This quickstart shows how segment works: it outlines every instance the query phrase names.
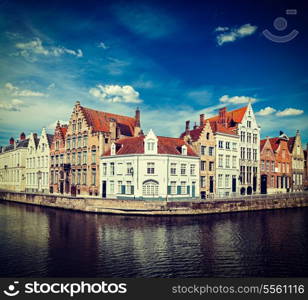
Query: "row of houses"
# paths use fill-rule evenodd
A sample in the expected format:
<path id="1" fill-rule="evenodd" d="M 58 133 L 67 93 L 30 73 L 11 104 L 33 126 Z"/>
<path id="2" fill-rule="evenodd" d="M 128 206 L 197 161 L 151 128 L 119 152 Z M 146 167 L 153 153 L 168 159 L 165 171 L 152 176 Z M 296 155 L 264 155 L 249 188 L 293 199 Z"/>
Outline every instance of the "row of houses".
<path id="1" fill-rule="evenodd" d="M 299 130 L 293 138 L 282 132 L 275 138 L 260 139 L 260 130 L 251 103 L 241 108 L 232 111 L 222 108 L 216 116 L 207 119 L 203 113 L 191 129 L 190 121 L 186 121 L 184 132 L 177 138 L 157 136 L 152 129 L 146 135 L 142 132 L 139 108 L 135 111 L 135 116 L 131 117 L 94 110 L 83 106 L 77 100 L 67 125 L 58 122 L 52 135 L 43 129 L 39 137 L 35 132 L 27 136 L 21 132 L 19 139 L 10 138 L 9 145 L 0 148 L 0 188 L 15 191 L 33 192 L 122 199 L 203 199 L 244 195 L 288 192 L 303 190 L 307 181 L 307 151 L 303 150 Z"/>

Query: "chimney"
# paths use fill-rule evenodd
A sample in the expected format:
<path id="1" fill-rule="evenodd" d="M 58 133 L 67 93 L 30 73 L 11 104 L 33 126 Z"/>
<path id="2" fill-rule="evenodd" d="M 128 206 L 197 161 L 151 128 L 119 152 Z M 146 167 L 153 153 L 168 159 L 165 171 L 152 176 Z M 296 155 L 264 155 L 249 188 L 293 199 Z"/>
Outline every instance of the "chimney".
<path id="1" fill-rule="evenodd" d="M 12 136 L 9 141 L 10 146 L 11 145 L 14 145 L 14 138 Z"/>
<path id="2" fill-rule="evenodd" d="M 26 140 L 25 139 L 25 134 L 23 131 L 20 135 L 20 141 Z"/>
<path id="3" fill-rule="evenodd" d="M 200 114 L 200 125 L 201 127 L 204 123 L 204 114 Z"/>
<path id="4" fill-rule="evenodd" d="M 219 109 L 219 120 L 218 122 L 224 126 L 226 127 L 227 120 L 226 116 L 226 112 L 227 108 L 226 107 L 222 107 L 224 108 Z"/>
<path id="5" fill-rule="evenodd" d="M 193 128 L 194 130 L 197 129 L 197 125 L 195 121 Z"/>
<path id="6" fill-rule="evenodd" d="M 190 121 L 188 121 L 190 120 L 186 121 L 185 132 L 187 134 L 188 134 L 190 127 Z"/>
<path id="7" fill-rule="evenodd" d="M 140 127 L 138 128 L 142 127 L 140 125 L 140 111 L 138 106 L 135 113 L 136 125 L 136 127 Z"/>

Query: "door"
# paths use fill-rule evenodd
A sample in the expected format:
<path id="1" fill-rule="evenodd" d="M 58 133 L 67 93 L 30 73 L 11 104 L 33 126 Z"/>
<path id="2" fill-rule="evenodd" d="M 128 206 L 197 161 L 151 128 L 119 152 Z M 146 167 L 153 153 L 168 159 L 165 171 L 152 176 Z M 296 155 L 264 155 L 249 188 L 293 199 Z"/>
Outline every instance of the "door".
<path id="1" fill-rule="evenodd" d="M 235 193 L 236 193 L 236 176 L 233 175 L 232 180 L 232 192 Z"/>
<path id="2" fill-rule="evenodd" d="M 102 181 L 102 198 L 106 198 L 106 181 Z"/>
<path id="3" fill-rule="evenodd" d="M 261 175 L 261 194 L 267 194 L 267 175 Z"/>

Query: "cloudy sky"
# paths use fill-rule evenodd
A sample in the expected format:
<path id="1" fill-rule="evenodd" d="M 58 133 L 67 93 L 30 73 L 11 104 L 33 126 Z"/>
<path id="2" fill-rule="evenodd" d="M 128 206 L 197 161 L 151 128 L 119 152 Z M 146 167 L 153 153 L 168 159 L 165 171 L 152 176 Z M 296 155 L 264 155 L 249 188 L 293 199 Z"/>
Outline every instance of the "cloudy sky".
<path id="1" fill-rule="evenodd" d="M 200 112 L 208 117 L 216 114 L 219 108 L 225 106 L 229 110 L 244 106 L 250 98 L 262 129 L 262 136 L 275 136 L 282 130 L 293 136 L 297 128 L 301 131 L 304 143 L 308 142 L 308 103 L 307 12 L 300 2 L 280 2 L 258 1 L 257 5 L 244 1 L 213 1 L 90 1 L 27 1 L 1 0 L 0 7 L 0 144 L 6 144 L 10 136 L 18 136 L 20 132 L 40 132 L 42 127 L 46 127 L 52 132 L 56 120 L 65 121 L 69 119 L 74 103 L 78 100 L 85 106 L 114 113 L 132 115 L 137 106 L 141 108 L 142 126 L 146 133 L 151 127 L 159 135 L 179 136 L 184 128 L 185 120 L 198 121 Z M 289 42 L 277 43 L 265 38 L 262 32 L 266 29 L 277 36 L 286 36 L 295 29 L 299 34 Z M 286 9 L 297 9 L 297 15 L 286 15 Z M 282 31 L 283 25 L 278 17 L 285 18 L 287 25 Z"/>

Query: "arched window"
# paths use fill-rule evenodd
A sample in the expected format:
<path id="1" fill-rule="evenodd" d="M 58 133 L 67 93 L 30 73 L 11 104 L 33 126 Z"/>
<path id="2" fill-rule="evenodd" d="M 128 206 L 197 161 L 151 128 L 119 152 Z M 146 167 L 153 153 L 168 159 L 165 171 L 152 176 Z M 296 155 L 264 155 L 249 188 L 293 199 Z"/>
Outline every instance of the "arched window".
<path id="1" fill-rule="evenodd" d="M 152 180 L 148 180 L 144 182 L 143 183 L 143 196 L 158 196 L 159 183 L 156 181 Z"/>
<path id="2" fill-rule="evenodd" d="M 206 139 L 209 140 L 210 138 L 210 133 L 207 133 L 206 135 Z"/>

